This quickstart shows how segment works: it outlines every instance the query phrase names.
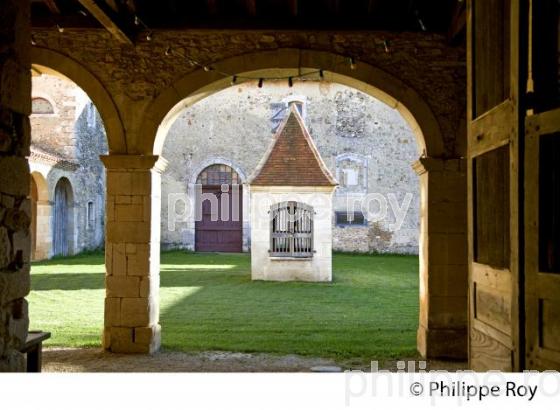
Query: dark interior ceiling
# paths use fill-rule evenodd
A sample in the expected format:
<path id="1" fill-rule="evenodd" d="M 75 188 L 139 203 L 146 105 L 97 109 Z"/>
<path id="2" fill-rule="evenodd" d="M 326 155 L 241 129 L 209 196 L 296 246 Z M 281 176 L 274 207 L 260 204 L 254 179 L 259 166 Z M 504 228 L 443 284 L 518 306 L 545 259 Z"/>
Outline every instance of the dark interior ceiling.
<path id="1" fill-rule="evenodd" d="M 64 27 L 71 28 L 104 27 L 111 31 L 119 31 L 131 40 L 138 32 L 147 29 L 292 29 L 420 31 L 446 33 L 451 41 L 463 41 L 465 21 L 465 0 L 32 0 L 32 26 L 37 27 Z"/>

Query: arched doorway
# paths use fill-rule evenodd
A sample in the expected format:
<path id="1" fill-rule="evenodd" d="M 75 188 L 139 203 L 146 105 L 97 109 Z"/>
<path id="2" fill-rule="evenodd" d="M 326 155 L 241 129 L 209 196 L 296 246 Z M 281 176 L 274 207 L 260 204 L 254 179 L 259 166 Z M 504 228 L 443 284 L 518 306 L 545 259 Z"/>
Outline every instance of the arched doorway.
<path id="1" fill-rule="evenodd" d="M 30 235 L 31 239 L 31 260 L 38 260 L 49 258 L 51 243 L 50 230 L 51 205 L 48 199 L 48 190 L 46 180 L 42 174 L 36 171 L 32 171 L 30 181 L 30 194 L 29 194 L 31 209 Z"/>
<path id="2" fill-rule="evenodd" d="M 53 256 L 66 256 L 73 253 L 73 209 L 72 190 L 70 181 L 64 177 L 59 179 L 55 187 L 54 200 L 53 240 Z"/>
<path id="3" fill-rule="evenodd" d="M 243 244 L 242 197 L 241 181 L 237 172 L 229 166 L 224 164 L 214 164 L 207 167 L 198 175 L 196 183 L 195 241 L 195 250 L 199 252 L 242 252 Z"/>

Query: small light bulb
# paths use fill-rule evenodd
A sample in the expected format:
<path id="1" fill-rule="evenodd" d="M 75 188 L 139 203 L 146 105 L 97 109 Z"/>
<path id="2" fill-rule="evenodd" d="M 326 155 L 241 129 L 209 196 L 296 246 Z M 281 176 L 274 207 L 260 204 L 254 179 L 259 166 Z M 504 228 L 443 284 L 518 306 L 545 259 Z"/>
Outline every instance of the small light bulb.
<path id="1" fill-rule="evenodd" d="M 151 41 L 153 37 L 153 33 L 151 31 L 147 33 L 146 38 L 147 41 Z"/>
<path id="2" fill-rule="evenodd" d="M 352 57 L 348 60 L 350 60 L 350 68 L 351 70 L 355 70 L 356 68 L 356 63 L 354 58 Z"/>
<path id="3" fill-rule="evenodd" d="M 236 84 L 237 80 L 237 76 L 234 75 L 232 78 L 232 79 L 230 83 L 232 86 Z"/>
<path id="4" fill-rule="evenodd" d="M 288 83 L 289 87 L 292 87 L 293 85 L 293 78 L 291 77 L 288 78 Z"/>
<path id="5" fill-rule="evenodd" d="M 139 17 L 135 15 L 134 18 L 134 23 L 136 26 L 140 25 L 140 21 Z"/>
<path id="6" fill-rule="evenodd" d="M 383 42 L 384 48 L 386 53 L 390 53 L 389 44 L 388 40 L 384 40 Z"/>
<path id="7" fill-rule="evenodd" d="M 172 51 L 171 47 L 167 47 L 166 52 L 165 50 L 165 55 L 168 56 L 172 55 Z"/>
<path id="8" fill-rule="evenodd" d="M 324 78 L 324 73 L 323 69 L 320 69 L 319 71 L 319 75 L 322 81 Z"/>
<path id="9" fill-rule="evenodd" d="M 36 46 L 37 44 L 35 37 L 32 34 L 31 37 L 31 44 L 32 46 Z"/>
<path id="10" fill-rule="evenodd" d="M 56 24 L 56 26 L 59 32 L 62 33 L 64 32 L 64 28 L 58 24 Z"/>
<path id="11" fill-rule="evenodd" d="M 212 68 L 208 66 L 204 66 L 203 68 L 205 72 L 209 72 L 213 69 Z"/>
<path id="12" fill-rule="evenodd" d="M 263 80 L 264 82 L 263 78 L 260 78 L 258 83 L 258 87 L 261 88 L 263 87 Z"/>

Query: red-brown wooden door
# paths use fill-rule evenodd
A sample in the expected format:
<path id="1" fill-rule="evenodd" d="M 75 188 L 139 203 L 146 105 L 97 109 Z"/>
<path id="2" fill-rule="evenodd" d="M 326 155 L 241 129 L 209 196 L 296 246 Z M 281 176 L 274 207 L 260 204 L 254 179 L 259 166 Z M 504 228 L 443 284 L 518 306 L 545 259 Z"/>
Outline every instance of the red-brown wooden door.
<path id="1" fill-rule="evenodd" d="M 199 252 L 242 252 L 242 190 L 241 186 L 236 187 L 239 193 L 233 191 L 230 185 L 227 192 L 222 192 L 222 186 L 202 186 L 202 198 L 212 195 L 217 199 L 215 209 L 212 209 L 212 201 L 203 199 L 201 216 L 200 220 L 195 221 L 195 250 Z"/>

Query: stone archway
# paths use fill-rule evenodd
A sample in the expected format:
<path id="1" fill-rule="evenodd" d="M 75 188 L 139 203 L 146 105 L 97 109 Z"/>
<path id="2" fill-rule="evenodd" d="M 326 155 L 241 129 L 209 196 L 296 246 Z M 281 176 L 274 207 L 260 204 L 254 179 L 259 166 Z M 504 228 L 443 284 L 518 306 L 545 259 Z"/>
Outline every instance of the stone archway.
<path id="1" fill-rule="evenodd" d="M 51 250 L 50 220 L 51 216 L 51 206 L 49 200 L 47 183 L 45 177 L 40 173 L 35 171 L 31 173 L 31 188 L 30 192 L 31 208 L 31 256 L 32 260 L 36 260 L 45 259 L 49 257 Z"/>
<path id="2" fill-rule="evenodd" d="M 31 47 L 31 58 L 32 66 L 40 72 L 66 78 L 73 82 L 85 92 L 94 104 L 98 111 L 103 121 L 107 136 L 107 140 L 110 153 L 123 153 L 127 151 L 127 143 L 120 113 L 110 93 L 106 90 L 104 86 L 93 74 L 82 65 L 69 57 L 49 49 L 38 47 Z"/>
<path id="3" fill-rule="evenodd" d="M 117 352 L 151 352 L 158 349 L 160 341 L 158 290 L 159 286 L 159 264 L 161 172 L 167 164 L 161 155 L 164 140 L 171 125 L 182 109 L 230 85 L 231 78 L 224 78 L 220 71 L 254 77 L 298 76 L 298 71 L 323 69 L 325 80 L 353 87 L 382 101 L 400 112 L 415 134 L 420 158 L 413 167 L 420 176 L 421 207 L 420 240 L 420 308 L 417 347 L 423 357 L 465 359 L 467 350 L 467 299 L 466 286 L 467 274 L 466 169 L 463 159 L 445 159 L 444 143 L 439 123 L 428 105 L 415 90 L 394 76 L 373 66 L 359 62 L 354 70 L 350 68 L 346 58 L 329 52 L 291 49 L 279 49 L 234 57 L 216 63 L 214 71 L 197 70 L 177 80 L 148 104 L 143 116 L 133 127 L 139 131 L 130 142 L 129 151 L 144 155 L 110 155 L 104 158 L 108 174 L 107 208 L 109 213 L 107 224 L 107 291 L 104 339 L 104 348 Z M 120 196 L 131 197 L 131 204 L 118 204 Z M 134 202 L 145 204 L 141 210 L 135 210 Z M 122 208 L 122 217 L 117 213 Z"/>
<path id="4" fill-rule="evenodd" d="M 437 119 L 424 99 L 411 87 L 396 77 L 372 65 L 360 62 L 352 69 L 347 62 L 347 58 L 330 52 L 310 50 L 288 49 L 277 49 L 233 57 L 214 64 L 216 70 L 208 72 L 200 69 L 181 78 L 159 94 L 148 107 L 141 129 L 143 133 L 141 152 L 160 155 L 167 132 L 181 110 L 186 107 L 216 92 L 231 86 L 231 78 L 223 76 L 220 72 L 234 73 L 240 76 L 263 77 L 286 77 L 290 75 L 297 76 L 300 71 L 323 69 L 325 80 L 342 84 L 359 90 L 376 98 L 399 111 L 414 132 L 420 153 L 426 156 L 440 158 L 444 153 L 443 139 Z"/>

